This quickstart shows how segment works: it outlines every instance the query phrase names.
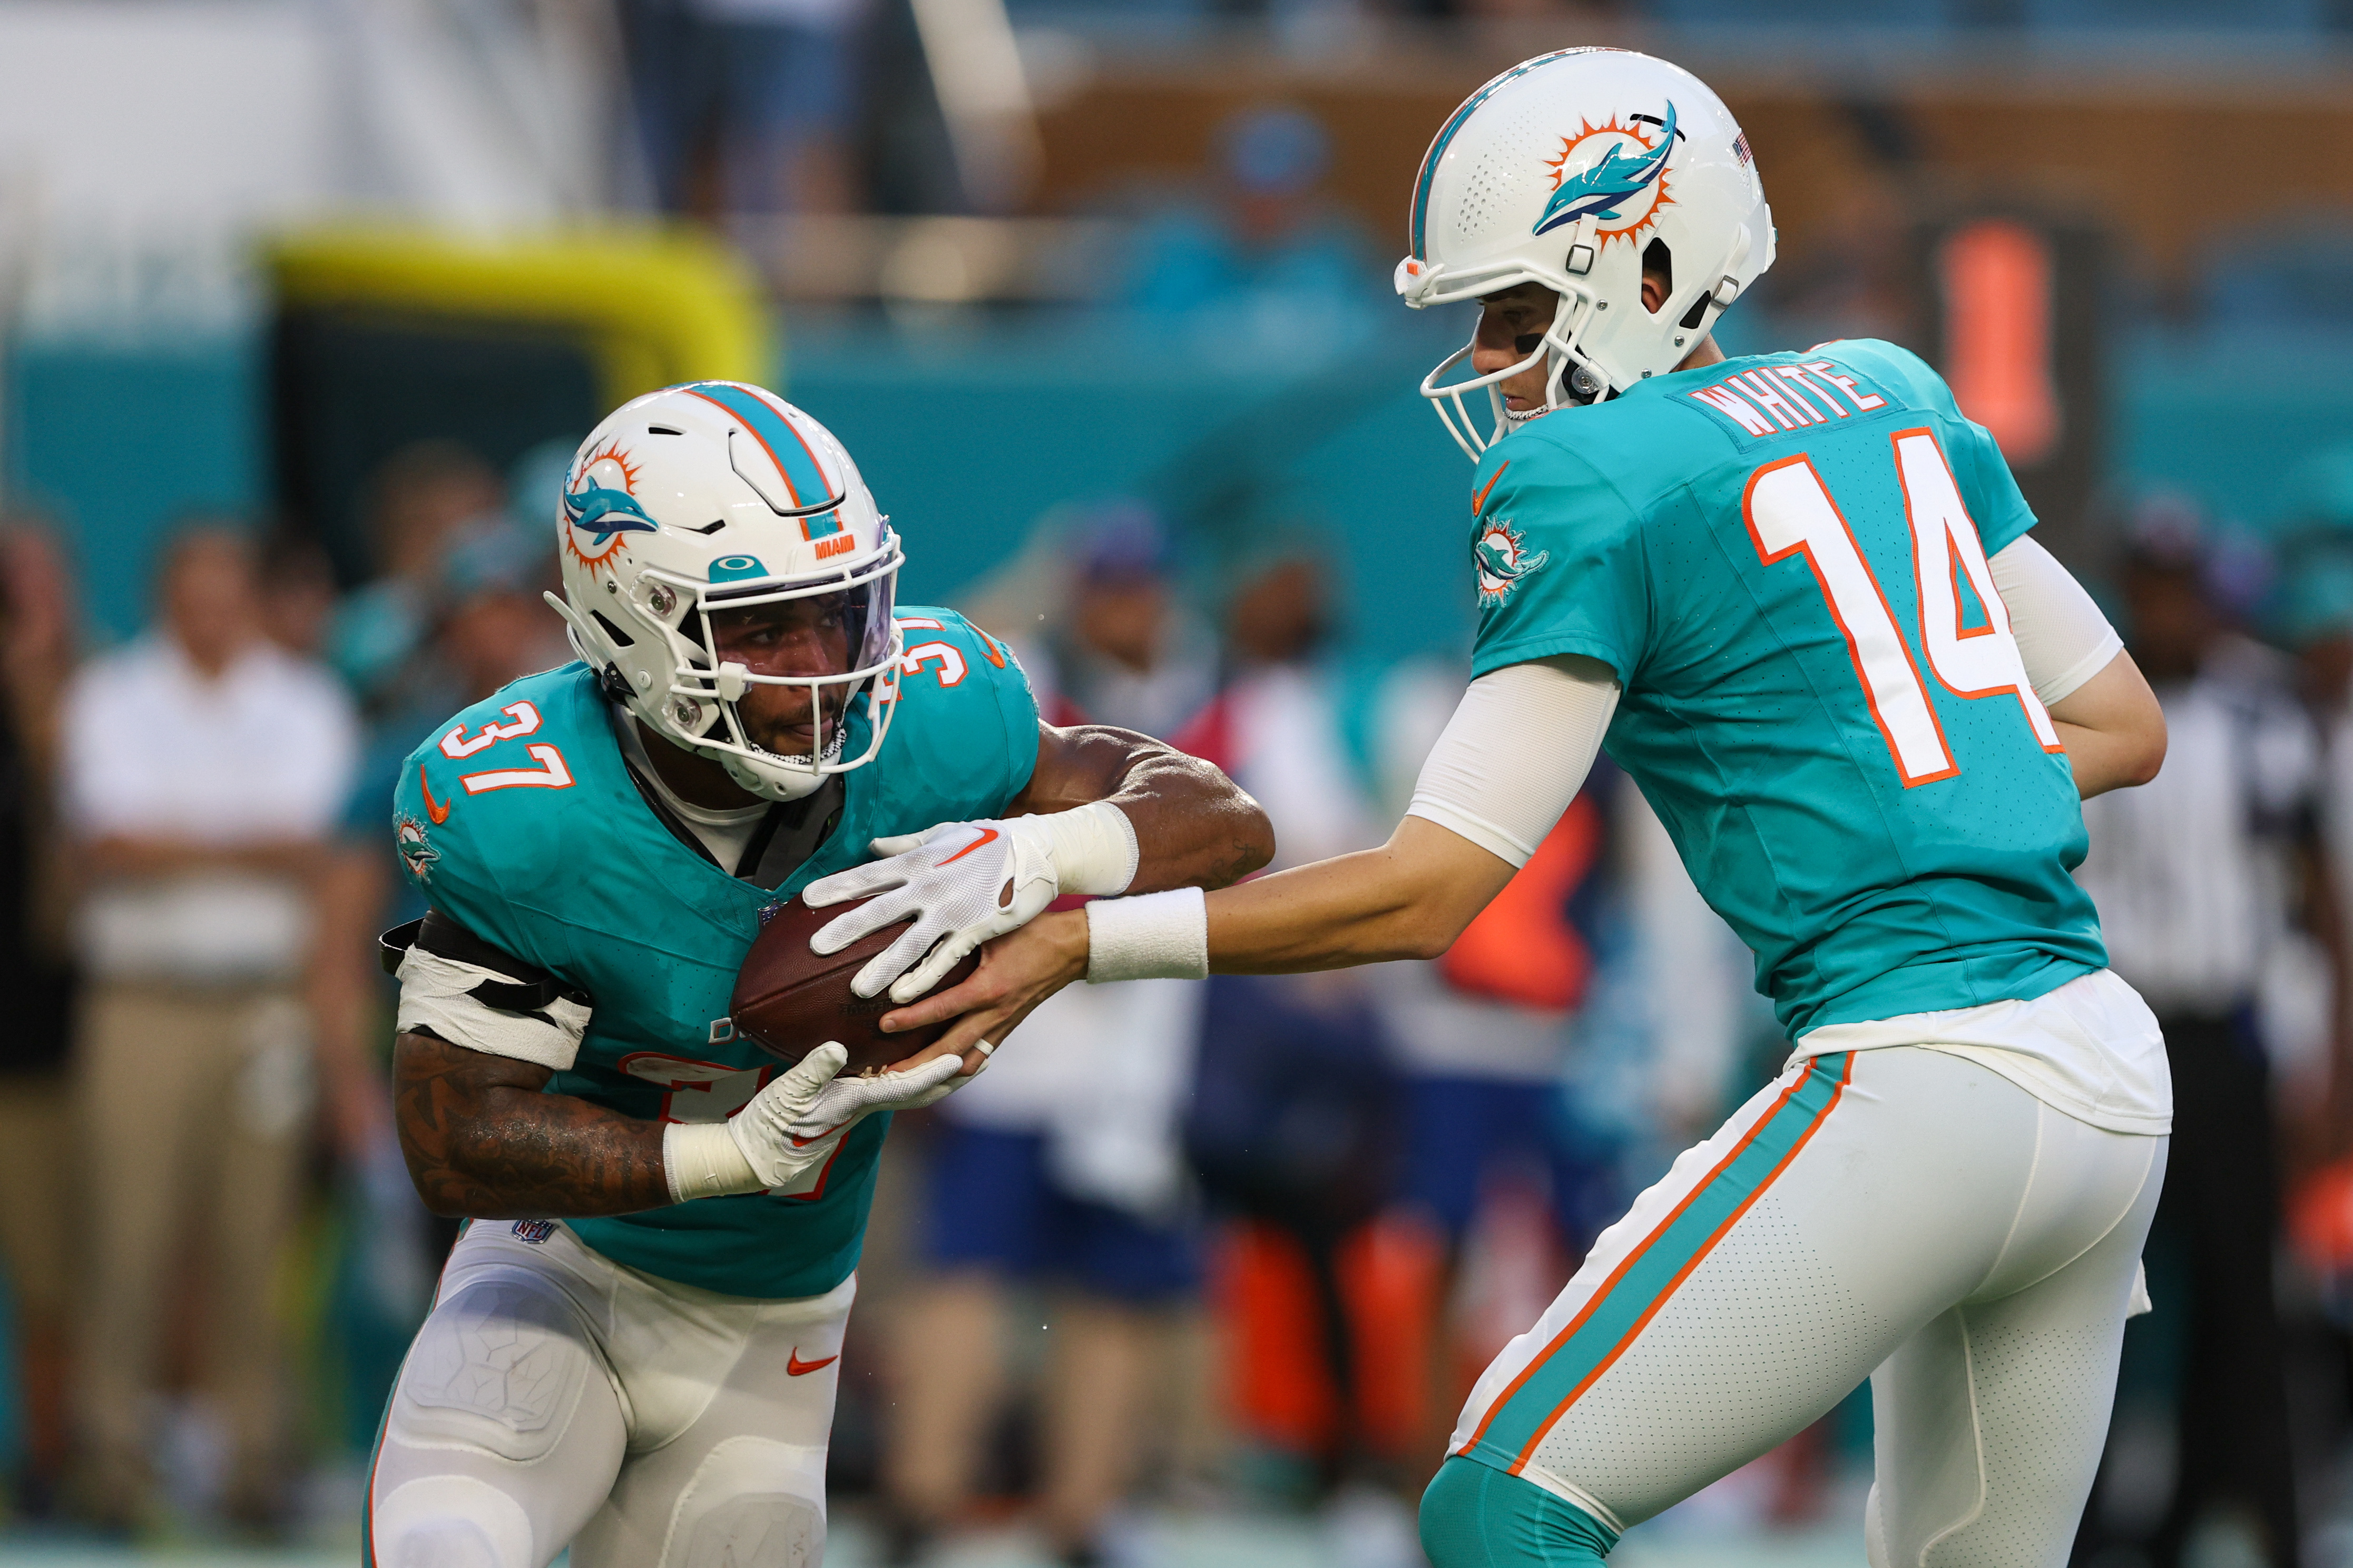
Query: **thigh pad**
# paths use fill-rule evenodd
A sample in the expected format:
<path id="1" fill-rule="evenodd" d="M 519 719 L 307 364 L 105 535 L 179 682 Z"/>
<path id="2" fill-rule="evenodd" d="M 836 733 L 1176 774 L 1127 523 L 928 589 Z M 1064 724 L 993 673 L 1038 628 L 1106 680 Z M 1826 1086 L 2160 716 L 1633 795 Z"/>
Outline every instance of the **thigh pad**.
<path id="1" fill-rule="evenodd" d="M 528 1463 L 552 1452 L 568 1428 L 587 1379 L 601 1364 L 575 1309 L 554 1287 L 525 1276 L 507 1274 L 479 1279 L 464 1284 L 437 1306 L 417 1337 L 396 1387 L 386 1432 L 391 1440 L 417 1447 L 460 1446 L 481 1448 L 505 1460 Z"/>

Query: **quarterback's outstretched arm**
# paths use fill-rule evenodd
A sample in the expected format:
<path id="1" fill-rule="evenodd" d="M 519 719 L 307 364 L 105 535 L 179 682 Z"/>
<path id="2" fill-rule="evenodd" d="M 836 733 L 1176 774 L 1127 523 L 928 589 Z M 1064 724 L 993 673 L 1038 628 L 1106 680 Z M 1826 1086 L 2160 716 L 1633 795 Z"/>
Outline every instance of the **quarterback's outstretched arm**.
<path id="1" fill-rule="evenodd" d="M 1421 772 L 1409 814 L 1382 847 L 1325 860 L 1208 894 L 1190 890 L 1096 902 L 1086 910 L 1048 915 L 987 950 L 979 972 L 957 987 L 889 1016 L 885 1025 L 905 1027 L 965 1014 L 934 1049 L 964 1050 L 982 1039 L 997 1040 L 1051 992 L 1082 976 L 1107 981 L 1191 968 L 1232 973 L 1291 973 L 1441 954 L 1529 858 L 1581 787 L 1617 705 L 1620 684 L 1607 667 L 1590 658 L 1566 656 L 1504 668 L 1474 680 Z M 1189 955 L 1166 934 L 1194 931 Z"/>

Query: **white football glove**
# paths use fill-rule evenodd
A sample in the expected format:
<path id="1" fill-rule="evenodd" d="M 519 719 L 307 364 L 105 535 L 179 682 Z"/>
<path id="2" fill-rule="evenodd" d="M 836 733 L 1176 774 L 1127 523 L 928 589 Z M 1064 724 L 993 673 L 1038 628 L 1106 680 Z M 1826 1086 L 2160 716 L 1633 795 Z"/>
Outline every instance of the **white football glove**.
<path id="1" fill-rule="evenodd" d="M 902 1071 L 844 1079 L 837 1077 L 848 1058 L 844 1047 L 828 1041 L 760 1089 L 743 1109 L 721 1123 L 673 1123 L 664 1128 L 664 1165 L 673 1201 L 784 1187 L 832 1157 L 845 1133 L 865 1116 L 880 1110 L 913 1109 L 934 1102 L 960 1086 L 961 1058 L 950 1054 Z"/>
<path id="2" fill-rule="evenodd" d="M 871 998 L 889 985 L 892 1000 L 903 1005 L 926 993 L 959 961 L 981 943 L 1025 925 L 1062 893 L 1116 894 L 1126 890 L 1139 858 L 1134 830 L 1124 810 L 1103 800 L 1063 813 L 938 825 L 921 834 L 876 838 L 871 847 L 884 858 L 813 881 L 801 896 L 817 909 L 877 894 L 862 907 L 829 921 L 810 939 L 814 952 L 837 952 L 877 931 L 914 916 L 913 925 L 860 970 L 852 984 L 857 995 Z"/>

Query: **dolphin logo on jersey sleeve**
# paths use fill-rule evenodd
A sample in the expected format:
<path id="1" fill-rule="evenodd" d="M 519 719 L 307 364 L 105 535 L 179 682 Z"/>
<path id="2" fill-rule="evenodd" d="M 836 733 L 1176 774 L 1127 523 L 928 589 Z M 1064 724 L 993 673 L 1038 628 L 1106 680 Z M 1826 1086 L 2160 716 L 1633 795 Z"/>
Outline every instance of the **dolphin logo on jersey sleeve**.
<path id="1" fill-rule="evenodd" d="M 1520 533 L 1504 521 L 1482 524 L 1472 543 L 1473 565 L 1482 603 L 1501 602 L 1525 577 L 1544 566 L 1548 560 L 1548 551 L 1527 552 Z"/>

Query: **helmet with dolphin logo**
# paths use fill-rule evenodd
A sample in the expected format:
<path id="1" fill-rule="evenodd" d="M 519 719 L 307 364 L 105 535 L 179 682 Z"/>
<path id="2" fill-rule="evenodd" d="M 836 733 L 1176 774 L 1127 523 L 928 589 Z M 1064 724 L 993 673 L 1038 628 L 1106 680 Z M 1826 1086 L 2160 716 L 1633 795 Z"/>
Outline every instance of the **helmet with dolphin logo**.
<path id="1" fill-rule="evenodd" d="M 633 399 L 607 417 L 582 445 L 568 471 L 556 511 L 564 595 L 546 597 L 566 620 L 575 651 L 597 672 L 607 692 L 665 741 L 720 762 L 743 788 L 769 799 L 796 800 L 878 754 L 894 710 L 902 638 L 892 618 L 894 581 L 904 556 L 843 445 L 816 419 L 766 390 L 739 383 L 710 382 L 676 386 Z M 760 687 L 781 689 L 805 749 L 776 749 L 776 726 L 764 736 L 740 706 Z M 765 647 L 796 637 L 806 647 L 790 657 L 738 650 L 730 628 L 750 620 L 771 622 Z"/>
<path id="2" fill-rule="evenodd" d="M 1411 252 L 1396 268 L 1396 289 L 1412 308 L 1474 300 L 1527 282 L 1537 283 L 1559 295 L 1553 322 L 1531 354 L 1494 374 L 1440 384 L 1472 352 L 1469 344 L 1433 369 L 1420 388 L 1472 460 L 1520 423 L 1564 405 L 1591 403 L 1673 367 L 1702 340 L 1717 316 L 1772 263 L 1775 241 L 1770 215 L 1746 138 L 1722 101 L 1693 74 L 1661 59 L 1615 48 L 1571 48 L 1535 58 L 1496 77 L 1464 102 L 1439 131 L 1418 174 L 1411 211 Z M 1499 384 L 1542 363 L 1548 370 L 1543 405 L 1524 412 L 1506 409 Z M 1657 312 L 1645 309 L 1641 290 L 1646 257 L 1665 262 L 1672 282 Z M 1482 436 L 1462 398 L 1486 391 L 1493 419 Z"/>

